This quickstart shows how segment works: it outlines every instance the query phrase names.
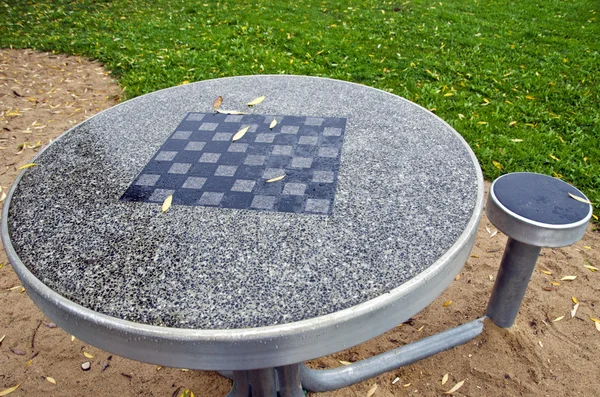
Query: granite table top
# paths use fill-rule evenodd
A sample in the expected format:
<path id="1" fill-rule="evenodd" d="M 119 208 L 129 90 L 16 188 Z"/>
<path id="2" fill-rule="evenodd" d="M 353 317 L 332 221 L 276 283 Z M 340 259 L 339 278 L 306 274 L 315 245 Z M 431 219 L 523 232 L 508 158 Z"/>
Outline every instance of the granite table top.
<path id="1" fill-rule="evenodd" d="M 294 76 L 248 76 L 205 81 L 155 92 L 120 104 L 69 130 L 36 157 L 36 166 L 24 170 L 10 197 L 7 223 L 10 240 L 22 264 L 46 286 L 71 301 L 96 312 L 142 324 L 179 328 L 210 329 L 240 329 L 285 324 L 329 314 L 361 304 L 393 290 L 431 266 L 457 241 L 474 215 L 482 181 L 478 163 L 463 139 L 451 127 L 430 112 L 402 98 L 369 87 L 328 79 Z M 243 111 L 249 114 L 216 113 L 212 101 L 222 95 L 222 108 Z M 160 207 L 167 196 L 173 195 L 173 205 L 164 214 Z M 247 126 L 244 136 L 232 143 L 233 134 Z M 260 95 L 266 98 L 252 108 L 246 104 Z"/>

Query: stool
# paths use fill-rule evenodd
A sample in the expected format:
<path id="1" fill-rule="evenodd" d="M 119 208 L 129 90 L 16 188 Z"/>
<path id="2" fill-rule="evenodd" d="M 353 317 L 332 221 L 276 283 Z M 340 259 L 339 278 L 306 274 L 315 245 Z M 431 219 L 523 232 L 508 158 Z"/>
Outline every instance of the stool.
<path id="1" fill-rule="evenodd" d="M 574 187 L 561 180 L 541 174 L 524 172 L 508 174 L 500 177 L 491 184 L 486 207 L 487 216 L 492 224 L 509 237 L 507 242 L 494 287 L 485 313 L 498 327 L 507 328 L 513 325 L 542 247 L 560 247 L 573 244 L 582 238 L 592 214 L 592 207 L 584 194 Z M 576 200 L 570 194 L 584 199 L 587 203 Z"/>

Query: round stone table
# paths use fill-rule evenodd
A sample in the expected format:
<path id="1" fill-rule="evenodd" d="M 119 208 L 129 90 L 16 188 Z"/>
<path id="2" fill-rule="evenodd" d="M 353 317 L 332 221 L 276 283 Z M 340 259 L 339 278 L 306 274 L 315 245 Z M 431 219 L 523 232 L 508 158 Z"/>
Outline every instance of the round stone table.
<path id="1" fill-rule="evenodd" d="M 36 166 L 23 170 L 9 193 L 2 218 L 2 238 L 10 260 L 32 300 L 64 330 L 97 347 L 132 359 L 166 366 L 239 371 L 289 365 L 336 352 L 378 336 L 420 311 L 444 291 L 464 264 L 472 247 L 483 204 L 483 179 L 476 158 L 464 140 L 450 126 L 430 112 L 400 97 L 368 87 L 329 79 L 295 76 L 248 76 L 205 81 L 155 92 L 120 104 L 69 130 L 34 158 Z M 167 197 L 172 195 L 172 206 L 164 213 L 160 208 Z M 213 110 L 213 100 L 224 97 L 220 112 Z M 252 107 L 246 104 L 261 95 L 266 99 Z M 248 126 L 245 135 L 234 141 L 234 134 Z"/>

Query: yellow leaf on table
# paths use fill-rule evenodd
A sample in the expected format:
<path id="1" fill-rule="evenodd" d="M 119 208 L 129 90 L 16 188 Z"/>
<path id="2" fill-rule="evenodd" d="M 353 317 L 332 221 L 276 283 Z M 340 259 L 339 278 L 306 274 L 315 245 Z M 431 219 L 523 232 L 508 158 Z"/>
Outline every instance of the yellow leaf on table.
<path id="1" fill-rule="evenodd" d="M 463 380 L 459 382 L 449 390 L 446 392 L 444 393 L 447 394 L 451 394 L 455 392 L 462 387 L 465 381 L 466 380 Z"/>
<path id="2" fill-rule="evenodd" d="M 91 359 L 95 357 L 91 354 L 86 352 L 83 352 L 83 355 L 87 358 Z"/>
<path id="3" fill-rule="evenodd" d="M 347 361 L 339 360 L 340 364 L 347 366 L 347 365 L 351 365 L 352 363 Z"/>
<path id="4" fill-rule="evenodd" d="M 272 129 L 277 125 L 277 121 L 276 119 L 272 119 L 274 120 L 270 123 L 269 128 Z"/>
<path id="5" fill-rule="evenodd" d="M 500 163 L 496 161 L 492 161 L 493 164 L 497 169 L 502 170 L 503 168 L 503 167 Z"/>
<path id="6" fill-rule="evenodd" d="M 18 168 L 18 170 L 20 170 L 36 166 L 38 165 L 34 163 L 28 163 L 30 164 L 26 164 Z"/>
<path id="7" fill-rule="evenodd" d="M 445 307 L 450 305 L 454 302 L 450 300 L 451 301 L 447 301 L 443 303 L 444 308 Z"/>
<path id="8" fill-rule="evenodd" d="M 5 396 L 17 390 L 20 386 L 20 384 L 19 384 L 15 386 L 4 390 L 0 391 L 0 396 Z"/>
<path id="9" fill-rule="evenodd" d="M 585 199 L 585 198 L 574 195 L 573 194 L 569 192 L 569 196 L 574 199 L 580 202 L 588 204 L 592 204 L 589 200 Z"/>
<path id="10" fill-rule="evenodd" d="M 242 138 L 246 133 L 249 129 L 249 127 L 247 127 L 240 129 L 232 138 L 232 142 L 234 142 Z"/>
<path id="11" fill-rule="evenodd" d="M 54 384 L 55 385 L 57 384 L 55 379 L 51 377 L 46 377 L 45 379 L 50 383 Z"/>
<path id="12" fill-rule="evenodd" d="M 254 106 L 262 102 L 267 97 L 263 96 L 261 96 L 256 98 L 247 104 L 249 106 Z"/>
<path id="13" fill-rule="evenodd" d="M 245 112 L 244 112 L 232 110 L 226 110 L 216 109 L 217 113 L 232 115 L 245 115 L 249 113 Z"/>
<path id="14" fill-rule="evenodd" d="M 283 175 L 269 179 L 265 182 L 270 183 L 275 182 L 281 180 L 285 177 L 285 174 Z"/>
<path id="15" fill-rule="evenodd" d="M 553 320 L 551 321 L 553 322 L 557 322 L 563 319 L 564 318 L 564 314 L 563 316 L 560 316 L 556 318 Z"/>
<path id="16" fill-rule="evenodd" d="M 215 110 L 219 109 L 223 101 L 223 100 L 222 96 L 218 96 L 213 103 L 213 109 Z"/>
<path id="17" fill-rule="evenodd" d="M 573 297 L 571 298 L 573 302 L 574 303 L 576 304 L 580 302 L 578 300 L 575 296 L 571 296 Z"/>
<path id="18" fill-rule="evenodd" d="M 441 381 L 441 385 L 446 385 L 444 384 L 448 381 L 449 375 L 447 372 L 443 377 Z"/>
<path id="19" fill-rule="evenodd" d="M 173 197 L 172 195 L 169 195 L 164 201 L 162 205 L 161 209 L 163 213 L 167 211 L 171 206 Z"/>
<path id="20" fill-rule="evenodd" d="M 565 277 L 561 278 L 561 281 L 572 281 L 576 279 L 578 277 L 576 276 L 563 276 Z"/>
<path id="21" fill-rule="evenodd" d="M 378 386 L 379 385 L 375 384 L 367 391 L 366 396 L 367 397 L 372 397 L 375 393 L 376 389 L 377 391 Z"/>

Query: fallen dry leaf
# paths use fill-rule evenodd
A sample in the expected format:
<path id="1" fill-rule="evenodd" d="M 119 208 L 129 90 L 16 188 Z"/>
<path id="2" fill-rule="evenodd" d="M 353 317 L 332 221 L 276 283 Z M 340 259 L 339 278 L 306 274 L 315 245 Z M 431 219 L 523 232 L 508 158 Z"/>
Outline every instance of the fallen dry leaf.
<path id="1" fill-rule="evenodd" d="M 451 389 L 444 393 L 447 394 L 451 394 L 455 392 L 462 387 L 465 381 L 466 380 L 463 380 L 454 385 Z"/>
<path id="2" fill-rule="evenodd" d="M 441 381 L 441 385 L 446 385 L 444 384 L 448 381 L 449 375 L 447 372 L 443 377 Z"/>
<path id="3" fill-rule="evenodd" d="M 576 304 L 580 302 L 578 300 L 575 296 L 571 296 L 573 297 L 571 298 L 573 302 L 574 303 Z"/>
<path id="4" fill-rule="evenodd" d="M 549 283 L 552 285 L 555 286 L 560 286 L 560 283 L 555 281 L 553 281 Z"/>
<path id="5" fill-rule="evenodd" d="M 598 331 L 600 331 L 600 323 L 597 323 L 596 321 L 595 326 Z"/>
<path id="6" fill-rule="evenodd" d="M 592 203 L 588 200 L 585 198 L 574 195 L 573 194 L 569 192 L 569 196 L 574 199 L 580 202 L 585 203 L 591 205 Z"/>
<path id="7" fill-rule="evenodd" d="M 6 336 L 7 335 L 2 335 L 4 336 L 0 337 L 0 345 L 1 345 Z"/>
<path id="8" fill-rule="evenodd" d="M 347 361 L 339 360 L 340 364 L 345 365 L 343 366 L 351 365 L 352 363 Z"/>
<path id="9" fill-rule="evenodd" d="M 551 321 L 553 322 L 557 322 L 563 319 L 564 318 L 564 314 L 563 316 L 560 316 L 556 318 L 553 320 Z"/>
<path id="10" fill-rule="evenodd" d="M 242 138 L 246 133 L 249 129 L 249 127 L 247 127 L 240 129 L 232 138 L 232 142 L 234 142 Z"/>
<path id="11" fill-rule="evenodd" d="M 71 342 L 74 342 L 76 340 L 75 336 L 71 335 Z"/>
<path id="12" fill-rule="evenodd" d="M 396 384 L 399 380 L 400 382 L 400 378 L 398 377 L 397 377 L 392 381 L 392 384 Z"/>
<path id="13" fill-rule="evenodd" d="M 263 96 L 261 96 L 256 98 L 247 104 L 249 106 L 254 106 L 262 102 L 267 97 Z"/>
<path id="14" fill-rule="evenodd" d="M 46 379 L 48 382 L 53 384 L 56 385 L 57 383 L 55 379 L 51 377 L 46 377 Z"/>
<path id="15" fill-rule="evenodd" d="M 599 270 L 599 269 L 595 267 L 588 264 L 587 264 L 583 266 L 587 268 L 591 271 L 594 272 Z M 2 201 L 1 199 L 0 201 Z"/>
<path id="16" fill-rule="evenodd" d="M 411 386 L 411 383 L 406 383 L 408 384 L 403 384 L 403 387 L 407 387 Z"/>
<path id="17" fill-rule="evenodd" d="M 367 391 L 366 396 L 367 397 L 372 397 L 375 393 L 376 389 L 377 391 L 378 386 L 379 385 L 375 384 Z"/>
<path id="18" fill-rule="evenodd" d="M 445 307 L 450 305 L 454 302 L 450 300 L 451 301 L 447 301 L 443 303 L 444 308 Z"/>
<path id="19" fill-rule="evenodd" d="M 167 211 L 171 206 L 173 197 L 172 195 L 169 195 L 164 201 L 161 207 L 161 209 L 163 213 Z"/>
<path id="20" fill-rule="evenodd" d="M 26 354 L 25 351 L 22 350 L 17 348 L 12 348 L 12 347 L 8 349 L 14 354 L 17 355 L 24 355 Z"/>
<path id="21" fill-rule="evenodd" d="M 552 275 L 552 272 L 550 270 L 542 268 L 540 271 L 545 274 L 548 275 Z"/>
<path id="22" fill-rule="evenodd" d="M 285 177 L 285 174 L 283 175 L 269 179 L 265 182 L 270 183 L 275 182 L 281 180 Z"/>
<path id="23" fill-rule="evenodd" d="M 497 169 L 502 170 L 503 168 L 503 167 L 500 163 L 496 161 L 492 161 L 493 164 Z"/>
<path id="24" fill-rule="evenodd" d="M 590 320 L 596 323 L 600 323 L 600 319 L 592 317 L 590 317 Z"/>
<path id="25" fill-rule="evenodd" d="M 538 343 L 541 348 L 543 348 L 543 344 L 540 339 L 539 341 L 538 339 Z"/>
<path id="26" fill-rule="evenodd" d="M 217 113 L 232 115 L 244 115 L 248 114 L 247 112 L 243 112 L 232 110 L 226 110 L 216 109 Z"/>
<path id="27" fill-rule="evenodd" d="M 19 170 L 20 170 L 36 166 L 38 165 L 34 163 L 28 163 L 30 164 L 26 164 L 16 169 Z"/>
<path id="28" fill-rule="evenodd" d="M 83 355 L 87 358 L 91 359 L 95 357 L 93 355 L 86 352 L 83 352 Z"/>
<path id="29" fill-rule="evenodd" d="M 270 124 L 269 128 L 272 129 L 277 125 L 277 121 L 278 120 L 274 119 L 273 120 Z"/>
<path id="30" fill-rule="evenodd" d="M 213 108 L 215 111 L 220 108 L 221 104 L 222 104 L 223 100 L 222 96 L 218 96 L 213 103 Z"/>
<path id="31" fill-rule="evenodd" d="M 576 279 L 578 277 L 576 276 L 563 276 L 565 277 L 561 278 L 561 281 L 572 281 Z"/>
<path id="32" fill-rule="evenodd" d="M 576 314 L 579 307 L 579 303 L 576 303 L 573 307 L 571 311 L 570 312 L 571 318 L 574 318 Z"/>
<path id="33" fill-rule="evenodd" d="M 16 386 L 0 391 L 0 396 L 5 396 L 17 390 L 20 386 L 20 384 L 17 384 Z"/>

